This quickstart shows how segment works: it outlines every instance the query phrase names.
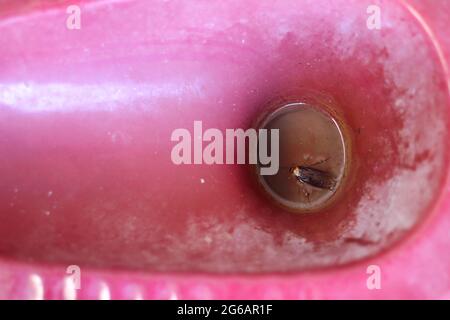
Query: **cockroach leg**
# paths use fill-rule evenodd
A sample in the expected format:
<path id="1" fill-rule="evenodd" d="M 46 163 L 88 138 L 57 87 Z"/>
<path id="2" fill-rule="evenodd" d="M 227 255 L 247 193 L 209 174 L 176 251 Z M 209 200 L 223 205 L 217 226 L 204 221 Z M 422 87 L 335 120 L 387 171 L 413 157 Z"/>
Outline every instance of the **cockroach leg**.
<path id="1" fill-rule="evenodd" d="M 298 191 L 302 193 L 303 193 L 303 194 L 309 203 L 310 201 L 310 192 L 308 192 L 307 188 L 304 183 L 299 181 L 298 187 L 299 187 Z"/>
<path id="2" fill-rule="evenodd" d="M 307 191 L 305 187 L 303 187 L 303 191 L 305 196 L 306 197 L 308 202 L 310 202 L 310 192 Z"/>
<path id="3" fill-rule="evenodd" d="M 326 158 L 310 165 L 308 166 L 310 167 L 318 165 L 323 163 L 329 160 L 331 157 L 327 157 L 329 158 Z"/>

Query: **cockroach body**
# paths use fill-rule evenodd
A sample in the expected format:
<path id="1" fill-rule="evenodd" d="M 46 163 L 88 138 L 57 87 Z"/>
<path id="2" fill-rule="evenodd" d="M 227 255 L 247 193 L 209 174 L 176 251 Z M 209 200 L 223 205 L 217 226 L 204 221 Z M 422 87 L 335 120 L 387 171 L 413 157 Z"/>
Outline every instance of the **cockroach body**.
<path id="1" fill-rule="evenodd" d="M 336 184 L 335 178 L 328 172 L 310 167 L 306 166 L 295 166 L 290 169 L 290 171 L 296 178 L 298 182 L 307 184 L 314 187 L 318 188 L 323 189 L 333 190 Z"/>

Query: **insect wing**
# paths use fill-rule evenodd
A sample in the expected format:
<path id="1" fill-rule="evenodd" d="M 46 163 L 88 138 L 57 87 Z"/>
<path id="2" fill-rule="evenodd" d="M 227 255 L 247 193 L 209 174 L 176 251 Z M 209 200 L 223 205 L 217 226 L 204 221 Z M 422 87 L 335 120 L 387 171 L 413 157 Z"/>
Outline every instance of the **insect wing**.
<path id="1" fill-rule="evenodd" d="M 336 182 L 333 176 L 327 172 L 309 167 L 305 167 L 301 166 L 299 171 L 300 171 L 298 178 L 301 181 L 315 187 L 323 189 L 328 189 L 332 190 L 335 186 Z"/>

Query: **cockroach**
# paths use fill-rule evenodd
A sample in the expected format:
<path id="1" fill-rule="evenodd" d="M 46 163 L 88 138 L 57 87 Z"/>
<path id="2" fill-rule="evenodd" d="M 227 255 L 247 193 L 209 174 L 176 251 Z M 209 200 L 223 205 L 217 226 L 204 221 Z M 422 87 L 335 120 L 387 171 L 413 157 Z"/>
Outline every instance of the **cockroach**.
<path id="1" fill-rule="evenodd" d="M 310 165 L 295 165 L 289 168 L 289 172 L 294 176 L 299 183 L 322 189 L 333 191 L 337 183 L 335 177 L 330 173 L 326 171 L 319 169 L 313 167 L 329 160 L 329 158 L 325 159 Z M 309 193 L 304 189 L 305 196 L 309 199 Z"/>
<path id="2" fill-rule="evenodd" d="M 289 169 L 290 173 L 294 175 L 298 182 L 310 185 L 311 186 L 322 189 L 327 189 L 332 191 L 336 185 L 336 181 L 333 175 L 328 172 L 322 170 L 307 166 L 296 166 Z"/>

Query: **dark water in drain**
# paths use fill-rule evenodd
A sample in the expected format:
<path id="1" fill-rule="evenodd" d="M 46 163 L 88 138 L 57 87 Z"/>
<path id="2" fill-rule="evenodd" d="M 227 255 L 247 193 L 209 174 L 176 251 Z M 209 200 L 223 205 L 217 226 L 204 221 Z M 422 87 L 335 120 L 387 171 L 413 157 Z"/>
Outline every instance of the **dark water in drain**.
<path id="1" fill-rule="evenodd" d="M 337 120 L 325 111 L 307 104 L 299 103 L 292 103 L 278 109 L 266 117 L 261 124 L 261 128 L 272 129 L 279 129 L 280 137 L 280 170 L 276 175 L 268 176 L 259 176 L 258 178 L 267 194 L 279 204 L 288 209 L 300 212 L 305 211 L 313 211 L 327 206 L 334 200 L 342 185 L 346 175 L 348 156 L 344 134 Z M 334 179 L 334 188 L 325 188 L 315 187 L 308 183 L 303 183 L 298 180 L 292 169 L 299 166 L 316 169 L 317 179 Z M 320 172 L 327 172 L 328 178 L 320 173 Z M 309 171 L 314 173 L 314 169 Z"/>

